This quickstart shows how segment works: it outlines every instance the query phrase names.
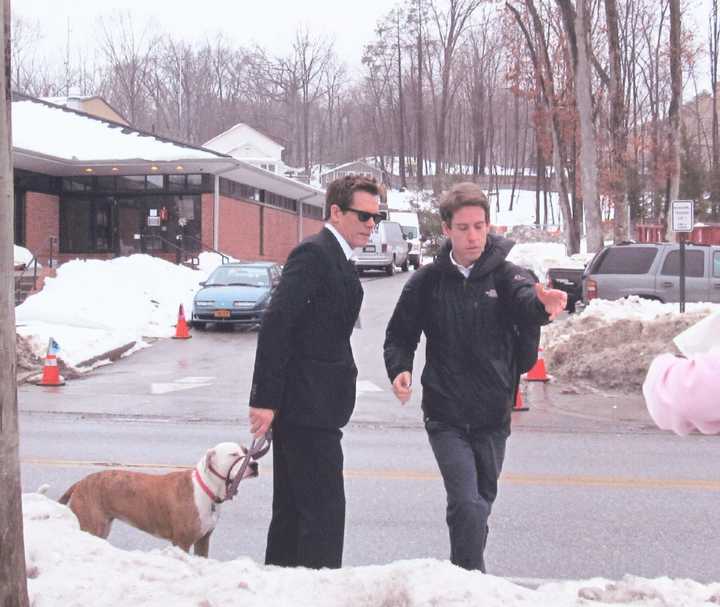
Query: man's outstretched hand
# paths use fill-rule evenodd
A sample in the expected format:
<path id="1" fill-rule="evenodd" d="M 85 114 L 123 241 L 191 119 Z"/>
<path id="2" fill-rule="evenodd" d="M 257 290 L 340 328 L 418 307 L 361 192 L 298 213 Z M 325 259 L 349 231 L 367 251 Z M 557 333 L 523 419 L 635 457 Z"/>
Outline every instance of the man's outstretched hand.
<path id="1" fill-rule="evenodd" d="M 540 284 L 535 284 L 535 290 L 538 298 L 544 306 L 547 313 L 552 321 L 554 319 L 565 309 L 567 302 L 567 293 L 564 291 L 556 289 L 548 289 Z"/>

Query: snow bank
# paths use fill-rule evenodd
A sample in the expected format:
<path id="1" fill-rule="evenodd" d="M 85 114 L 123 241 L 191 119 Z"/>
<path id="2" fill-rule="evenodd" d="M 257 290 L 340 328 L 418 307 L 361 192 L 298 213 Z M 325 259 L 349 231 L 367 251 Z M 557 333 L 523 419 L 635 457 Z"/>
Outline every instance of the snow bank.
<path id="1" fill-rule="evenodd" d="M 14 264 L 17 265 L 23 264 L 27 264 L 33 259 L 33 255 L 31 251 L 21 246 L 14 245 Z"/>
<path id="2" fill-rule="evenodd" d="M 319 571 L 260 566 L 247 557 L 223 562 L 191 556 L 174 547 L 146 552 L 122 550 L 101 539 L 80 531 L 75 517 L 69 509 L 39 494 L 23 494 L 25 546 L 30 602 L 34 607 L 48 607 L 57 605 L 142 606 L 211 607 L 221 605 L 311 607 L 357 607 L 366 606 L 429 607 L 433 606 L 534 607 L 567 607 L 597 604 L 698 607 L 720 601 L 720 584 L 703 585 L 689 580 L 647 579 L 628 576 L 616 583 L 603 579 L 549 584 L 532 591 L 500 578 L 460 569 L 446 562 L 428 559 L 403 561 L 382 565 Z M 220 525 L 234 523 L 221 520 Z"/>
<path id="3" fill-rule="evenodd" d="M 183 305 L 187 316 L 191 308 L 193 296 L 210 271 L 220 263 L 220 256 L 213 254 L 204 254 L 200 257 L 203 270 L 198 271 L 146 255 L 135 255 L 108 260 L 74 260 L 61 265 L 55 278 L 47 278 L 43 290 L 33 295 L 16 308 L 17 333 L 28 339 L 34 353 L 43 358 L 50 336 L 57 341 L 61 349 L 59 359 L 71 367 L 101 354 L 132 343 L 142 344 L 145 338 L 170 337 L 174 332 L 179 305 Z"/>
<path id="4" fill-rule="evenodd" d="M 545 359 L 549 372 L 560 379 L 574 381 L 600 389 L 613 389 L 629 392 L 639 391 L 650 363 L 655 356 L 663 352 L 678 352 L 672 340 L 679 333 L 709 314 L 720 310 L 720 304 L 700 303 L 687 303 L 685 314 L 679 314 L 679 304 L 665 304 L 636 297 L 631 297 L 617 301 L 593 300 L 584 311 L 544 327 L 542 333 L 542 344 L 545 350 Z"/>

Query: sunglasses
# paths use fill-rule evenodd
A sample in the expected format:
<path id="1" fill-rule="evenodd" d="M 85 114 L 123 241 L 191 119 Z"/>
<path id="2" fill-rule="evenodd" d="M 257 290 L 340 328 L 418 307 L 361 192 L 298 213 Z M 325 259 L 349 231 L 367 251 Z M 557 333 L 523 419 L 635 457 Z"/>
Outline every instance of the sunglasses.
<path id="1" fill-rule="evenodd" d="M 386 218 L 386 214 L 382 212 L 378 213 L 372 213 L 352 208 L 348 208 L 343 211 L 351 211 L 357 215 L 360 222 L 366 223 L 371 218 L 376 225 Z"/>

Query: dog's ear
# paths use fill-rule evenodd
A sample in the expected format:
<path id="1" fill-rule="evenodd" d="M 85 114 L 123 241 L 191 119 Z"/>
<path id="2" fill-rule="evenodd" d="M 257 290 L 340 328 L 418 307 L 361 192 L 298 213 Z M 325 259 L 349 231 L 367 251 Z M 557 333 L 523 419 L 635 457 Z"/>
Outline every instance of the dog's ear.
<path id="1" fill-rule="evenodd" d="M 210 469 L 212 460 L 214 458 L 215 454 L 216 453 L 214 448 L 212 448 L 207 450 L 204 462 L 205 469 L 208 470 Z"/>

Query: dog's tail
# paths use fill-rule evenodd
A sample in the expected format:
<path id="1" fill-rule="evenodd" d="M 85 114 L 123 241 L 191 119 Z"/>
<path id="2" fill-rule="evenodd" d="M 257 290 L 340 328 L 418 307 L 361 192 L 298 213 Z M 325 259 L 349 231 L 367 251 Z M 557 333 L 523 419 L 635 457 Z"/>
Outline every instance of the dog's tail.
<path id="1" fill-rule="evenodd" d="M 75 483 L 67 489 L 65 493 L 60 497 L 58 501 L 60 504 L 67 505 L 77 484 L 78 483 Z"/>

